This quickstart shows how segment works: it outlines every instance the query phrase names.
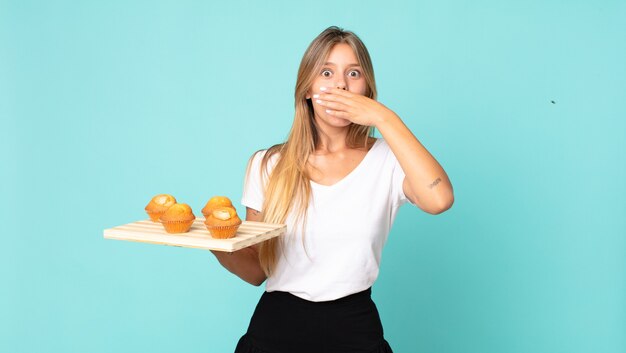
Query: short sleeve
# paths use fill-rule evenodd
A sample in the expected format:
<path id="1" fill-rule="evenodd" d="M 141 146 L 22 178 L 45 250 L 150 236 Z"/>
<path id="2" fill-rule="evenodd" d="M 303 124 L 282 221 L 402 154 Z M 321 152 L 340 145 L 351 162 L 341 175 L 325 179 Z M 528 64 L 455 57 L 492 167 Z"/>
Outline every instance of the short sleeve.
<path id="1" fill-rule="evenodd" d="M 398 207 L 410 201 L 406 196 L 403 189 L 403 185 L 405 177 L 405 173 L 402 168 L 400 164 L 391 150 L 389 150 L 389 154 L 392 162 L 392 184 L 391 189 L 393 204 Z"/>
<path id="2" fill-rule="evenodd" d="M 242 195 L 241 204 L 249 208 L 262 212 L 262 208 L 264 200 L 264 184 L 262 179 L 261 170 L 262 159 L 266 151 L 260 151 L 254 154 L 249 161 L 245 177 Z"/>

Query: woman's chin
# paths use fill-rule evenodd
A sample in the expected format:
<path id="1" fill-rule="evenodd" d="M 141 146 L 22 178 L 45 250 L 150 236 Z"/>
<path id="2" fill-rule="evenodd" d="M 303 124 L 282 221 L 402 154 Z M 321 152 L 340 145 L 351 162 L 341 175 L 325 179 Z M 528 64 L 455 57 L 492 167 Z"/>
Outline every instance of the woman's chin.
<path id="1" fill-rule="evenodd" d="M 335 127 L 343 127 L 351 125 L 351 121 L 346 119 L 337 117 L 327 114 L 326 115 L 326 121 L 331 125 Z"/>
<path id="2" fill-rule="evenodd" d="M 333 125 L 337 127 L 345 127 L 350 125 L 351 123 L 349 120 L 340 118 L 334 118 Z"/>
<path id="3" fill-rule="evenodd" d="M 324 112 L 322 116 L 317 116 L 316 118 L 318 126 L 326 126 L 334 128 L 342 128 L 351 125 L 351 121 L 349 120 L 333 116 L 329 114 Z"/>

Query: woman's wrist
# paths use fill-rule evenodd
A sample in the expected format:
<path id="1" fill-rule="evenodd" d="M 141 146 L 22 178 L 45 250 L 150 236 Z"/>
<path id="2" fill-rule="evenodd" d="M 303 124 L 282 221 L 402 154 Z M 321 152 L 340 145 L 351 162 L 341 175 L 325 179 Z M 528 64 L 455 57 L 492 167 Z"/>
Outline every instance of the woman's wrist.
<path id="1" fill-rule="evenodd" d="M 392 125 L 399 120 L 400 120 L 400 117 L 392 111 L 388 109 L 387 110 L 387 111 L 382 114 L 377 115 L 377 118 L 375 122 L 374 127 L 382 133 L 382 131 L 387 129 L 390 125 Z"/>

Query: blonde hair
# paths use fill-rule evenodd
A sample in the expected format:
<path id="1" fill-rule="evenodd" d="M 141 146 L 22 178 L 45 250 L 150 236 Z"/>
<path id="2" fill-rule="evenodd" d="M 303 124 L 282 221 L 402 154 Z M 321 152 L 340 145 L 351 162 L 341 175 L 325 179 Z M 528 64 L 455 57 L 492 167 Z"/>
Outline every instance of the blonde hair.
<path id="1" fill-rule="evenodd" d="M 289 212 L 295 210 L 295 220 L 300 221 L 304 219 L 311 194 L 310 178 L 307 171 L 307 162 L 310 154 L 314 152 L 319 143 L 319 136 L 314 120 L 314 111 L 311 101 L 305 97 L 335 44 L 346 43 L 352 48 L 362 69 L 366 85 L 365 96 L 376 100 L 376 88 L 373 68 L 369 54 L 365 46 L 355 33 L 331 26 L 318 35 L 309 46 L 304 54 L 299 67 L 295 90 L 295 114 L 293 124 L 286 142 L 270 147 L 261 162 L 261 177 L 265 186 L 265 197 L 263 205 L 263 221 L 271 223 L 285 223 Z M 259 250 L 259 261 L 266 275 L 270 277 L 277 261 L 277 237 L 261 243 Z M 367 145 L 373 133 L 372 127 L 350 124 L 346 140 L 347 145 L 353 148 Z M 271 173 L 267 174 L 267 163 L 274 156 L 278 156 L 277 161 Z"/>

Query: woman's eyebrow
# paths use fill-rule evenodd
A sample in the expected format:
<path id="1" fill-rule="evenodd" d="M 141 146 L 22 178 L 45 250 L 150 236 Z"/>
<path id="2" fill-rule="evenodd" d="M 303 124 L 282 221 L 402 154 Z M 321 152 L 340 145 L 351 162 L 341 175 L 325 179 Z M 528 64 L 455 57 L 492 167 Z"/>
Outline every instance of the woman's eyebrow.
<path id="1" fill-rule="evenodd" d="M 361 66 L 359 65 L 361 64 L 355 63 L 350 63 L 352 64 L 348 64 L 347 67 Z M 336 64 L 332 62 L 327 62 L 325 63 L 324 64 L 324 65 L 335 66 L 336 66 Z"/>

